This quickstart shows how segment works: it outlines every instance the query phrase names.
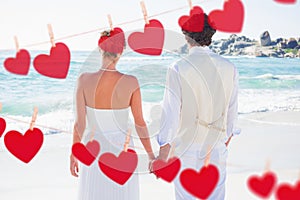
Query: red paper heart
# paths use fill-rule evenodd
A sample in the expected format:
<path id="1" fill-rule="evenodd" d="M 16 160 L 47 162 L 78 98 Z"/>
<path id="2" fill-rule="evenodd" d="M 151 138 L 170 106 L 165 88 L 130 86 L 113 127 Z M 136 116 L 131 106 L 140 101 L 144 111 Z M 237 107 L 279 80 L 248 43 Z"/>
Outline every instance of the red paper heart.
<path id="1" fill-rule="evenodd" d="M 280 200 L 299 200 L 300 198 L 300 181 L 298 181 L 295 186 L 294 186 L 287 184 L 281 184 L 278 188 L 276 194 L 277 199 Z"/>
<path id="2" fill-rule="evenodd" d="M 0 138 L 4 132 L 6 128 L 6 121 L 2 118 L 0 116 Z"/>
<path id="3" fill-rule="evenodd" d="M 296 2 L 296 0 L 273 0 L 278 3 L 289 4 L 295 4 Z"/>
<path id="4" fill-rule="evenodd" d="M 11 153 L 20 160 L 26 163 L 30 162 L 38 152 L 40 149 L 43 143 L 43 134 L 41 130 L 37 128 L 35 128 L 31 131 L 30 129 L 26 131 L 24 135 L 23 135 L 17 131 L 10 131 L 5 135 L 4 140 L 5 145 L 9 152 Z"/>
<path id="5" fill-rule="evenodd" d="M 244 18 L 244 7 L 242 1 L 238 0 L 226 0 L 224 4 L 224 10 L 216 10 L 212 11 L 209 15 L 209 22 L 211 26 L 217 30 L 225 32 L 237 32 L 235 33 L 241 32 L 243 26 Z"/>
<path id="6" fill-rule="evenodd" d="M 98 164 L 103 173 L 107 176 L 112 180 L 121 185 L 125 184 L 129 178 L 130 178 L 137 166 L 138 158 L 136 152 L 130 149 L 126 152 L 122 151 L 118 157 L 111 153 L 105 153 L 100 156 Z"/>
<path id="7" fill-rule="evenodd" d="M 248 186 L 252 192 L 259 196 L 263 198 L 265 198 L 269 197 L 273 190 L 276 183 L 277 179 L 275 174 L 271 172 L 267 172 L 261 177 L 255 176 L 251 176 L 248 180 Z"/>
<path id="8" fill-rule="evenodd" d="M 134 32 L 129 35 L 128 39 L 128 43 L 131 48 L 136 52 L 147 55 L 160 55 L 162 52 L 163 47 L 164 43 L 164 28 L 162 24 L 157 20 L 151 20 L 150 19 L 149 24 L 145 24 L 144 31 L 145 32 Z"/>
<path id="9" fill-rule="evenodd" d="M 185 169 L 180 175 L 180 181 L 183 187 L 190 193 L 196 197 L 202 199 L 207 199 L 211 193 L 212 193 L 218 182 L 219 176 L 218 168 L 213 165 L 208 165 L 208 166 L 201 168 L 200 172 L 199 173 L 196 171 L 192 169 Z"/>
<path id="10" fill-rule="evenodd" d="M 70 52 L 68 47 L 63 43 L 56 43 L 56 46 L 51 48 L 50 52 L 50 56 L 43 54 L 37 56 L 34 60 L 33 64 L 36 71 L 45 76 L 53 78 L 58 78 L 63 79 L 67 76 L 70 64 Z"/>
<path id="11" fill-rule="evenodd" d="M 89 166 L 92 164 L 98 155 L 100 151 L 100 144 L 95 140 L 94 140 L 87 143 L 85 147 L 85 145 L 81 143 L 77 143 L 73 144 L 72 148 L 72 152 L 75 157 L 80 161 L 86 165 Z"/>
<path id="12" fill-rule="evenodd" d="M 179 159 L 175 157 L 173 157 L 166 162 L 162 160 L 157 160 L 153 162 L 153 168 L 154 174 L 158 177 L 159 177 L 168 182 L 172 182 L 178 173 L 180 169 L 181 165 L 181 163 Z"/>
<path id="13" fill-rule="evenodd" d="M 125 36 L 123 31 L 121 28 L 115 27 L 114 30 L 110 31 L 109 34 L 111 35 L 107 36 L 101 36 L 98 42 L 98 45 L 102 50 L 113 53 L 122 53 L 124 49 L 125 43 Z"/>
<path id="14" fill-rule="evenodd" d="M 202 32 L 204 25 L 204 12 L 202 8 L 198 6 L 194 6 L 193 9 L 190 10 L 190 14 L 189 16 L 185 15 L 180 17 L 178 21 L 179 26 L 184 30 L 191 32 Z"/>
<path id="15" fill-rule="evenodd" d="M 29 71 L 30 65 L 30 55 L 28 51 L 23 49 L 20 50 L 20 51 L 16 53 L 16 58 L 7 58 L 4 63 L 4 65 L 5 69 L 11 73 L 17 74 L 20 75 L 27 75 Z"/>

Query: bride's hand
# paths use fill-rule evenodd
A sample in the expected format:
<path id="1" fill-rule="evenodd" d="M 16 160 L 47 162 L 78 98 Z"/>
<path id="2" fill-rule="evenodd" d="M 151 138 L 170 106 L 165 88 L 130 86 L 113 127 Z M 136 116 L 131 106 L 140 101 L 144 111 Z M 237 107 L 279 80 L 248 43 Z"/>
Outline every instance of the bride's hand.
<path id="1" fill-rule="evenodd" d="M 73 153 L 70 157 L 70 169 L 71 173 L 74 177 L 78 177 L 79 168 L 78 167 L 78 161 L 73 155 Z"/>
<path id="2" fill-rule="evenodd" d="M 148 165 L 148 169 L 150 173 L 153 173 L 152 168 L 152 163 L 156 160 L 155 156 L 153 152 L 148 152 L 148 157 L 149 161 Z"/>
<path id="3" fill-rule="evenodd" d="M 157 159 L 151 159 L 153 160 L 149 160 L 148 167 L 148 171 L 149 169 L 150 174 L 153 173 L 154 173 L 153 168 L 153 162 Z"/>

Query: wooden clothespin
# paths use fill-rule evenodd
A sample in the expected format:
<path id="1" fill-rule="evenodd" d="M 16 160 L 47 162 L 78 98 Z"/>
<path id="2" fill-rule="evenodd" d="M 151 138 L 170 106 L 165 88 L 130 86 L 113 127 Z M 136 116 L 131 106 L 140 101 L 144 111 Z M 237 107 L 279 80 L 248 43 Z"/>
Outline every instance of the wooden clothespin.
<path id="1" fill-rule="evenodd" d="M 50 40 L 52 47 L 53 47 L 57 46 L 55 44 L 54 38 L 54 34 L 53 31 L 52 26 L 53 25 L 49 24 L 46 26 L 48 27 L 48 31 L 50 39 Z"/>
<path id="2" fill-rule="evenodd" d="M 206 156 L 204 161 L 204 165 L 206 168 L 209 164 L 210 163 L 211 151 L 212 150 L 211 147 L 208 147 L 207 155 Z"/>
<path id="3" fill-rule="evenodd" d="M 0 101 L 0 113 L 2 110 L 2 103 Z"/>
<path id="4" fill-rule="evenodd" d="M 131 129 L 128 129 L 128 130 L 125 141 L 124 146 L 124 152 L 127 152 L 130 141 L 131 131 Z"/>
<path id="5" fill-rule="evenodd" d="M 109 24 L 111 31 L 113 31 L 114 30 L 112 22 L 112 19 L 110 14 L 107 15 Z"/>
<path id="6" fill-rule="evenodd" d="M 33 131 L 34 125 L 36 121 L 38 110 L 38 108 L 36 107 L 34 107 L 34 111 L 32 117 L 32 119 L 30 125 L 30 130 Z"/>
<path id="7" fill-rule="evenodd" d="M 144 1 L 141 1 L 140 3 L 142 10 L 144 16 L 145 24 L 149 24 L 149 22 L 146 8 Z"/>
<path id="8" fill-rule="evenodd" d="M 14 36 L 14 39 L 17 53 L 20 51 L 19 44 L 17 36 Z"/>
<path id="9" fill-rule="evenodd" d="M 267 159 L 265 167 L 265 172 L 269 172 L 271 169 L 271 163 L 270 159 Z"/>
<path id="10" fill-rule="evenodd" d="M 192 10 L 193 6 L 192 4 L 192 0 L 188 0 L 188 2 L 190 10 Z"/>

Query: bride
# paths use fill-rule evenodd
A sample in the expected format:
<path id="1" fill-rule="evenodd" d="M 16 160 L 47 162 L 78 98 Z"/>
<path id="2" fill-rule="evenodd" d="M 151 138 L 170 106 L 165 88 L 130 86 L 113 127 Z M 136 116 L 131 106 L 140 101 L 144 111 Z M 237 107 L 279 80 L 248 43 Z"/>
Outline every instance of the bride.
<path id="1" fill-rule="evenodd" d="M 125 47 L 125 39 L 124 32 L 119 28 L 115 28 L 112 32 L 104 31 L 101 36 L 98 43 L 99 48 L 102 55 L 102 65 L 98 71 L 94 73 L 84 73 L 79 77 L 76 95 L 76 121 L 74 126 L 73 139 L 73 144 L 80 142 L 87 143 L 91 138 L 99 142 L 101 148 L 100 155 L 106 151 L 118 156 L 122 150 L 128 128 L 128 118 L 130 108 L 134 118 L 135 128 L 146 151 L 150 161 L 154 159 L 154 156 L 151 145 L 146 124 L 143 118 L 141 99 L 141 95 L 138 81 L 136 77 L 123 74 L 116 69 L 116 65 Z M 107 177 L 100 169 L 98 165 L 98 157 L 91 166 L 80 165 L 74 155 L 71 155 L 70 166 L 71 174 L 76 177 L 79 177 L 79 200 L 135 200 L 139 199 L 139 184 L 137 174 L 133 174 L 127 182 L 123 185 L 119 185 Z"/>

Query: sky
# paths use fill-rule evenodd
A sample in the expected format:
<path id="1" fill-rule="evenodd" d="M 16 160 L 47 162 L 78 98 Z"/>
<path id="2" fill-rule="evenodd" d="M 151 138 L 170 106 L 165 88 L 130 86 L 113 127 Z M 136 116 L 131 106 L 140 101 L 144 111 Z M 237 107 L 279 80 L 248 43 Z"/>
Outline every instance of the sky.
<path id="1" fill-rule="evenodd" d="M 136 22 L 120 26 L 125 32 L 143 28 L 144 24 L 142 12 L 140 6 L 140 0 L 44 0 L 1 0 L 0 5 L 0 50 L 11 49 L 15 48 L 13 36 L 17 36 L 21 47 L 28 49 L 50 49 L 50 43 L 29 47 L 28 45 L 46 41 L 49 41 L 47 26 L 48 22 L 52 24 L 55 38 L 58 38 L 97 29 L 102 27 L 107 29 L 109 25 L 107 18 L 107 14 L 112 15 L 113 24 L 117 24 L 134 20 L 141 19 Z M 258 39 L 260 34 L 265 30 L 269 30 L 272 40 L 281 37 L 289 38 L 292 37 L 300 37 L 300 28 L 299 24 L 300 14 L 300 0 L 295 4 L 290 5 L 280 4 L 272 0 L 243 0 L 245 11 L 245 18 L 242 32 L 237 35 L 245 35 L 253 39 Z M 180 29 L 177 23 L 179 16 L 189 14 L 188 0 L 144 0 L 149 16 L 182 7 L 185 7 L 179 10 L 150 18 L 160 20 L 166 29 L 180 33 Z M 96 31 L 91 33 L 63 40 L 61 41 L 68 45 L 71 50 L 93 50 L 97 45 L 100 31 Z M 206 13 L 216 9 L 222 9 L 224 0 L 193 0 L 193 5 L 198 5 L 202 7 Z M 228 38 L 231 33 L 226 33 L 218 32 L 213 39 Z"/>

